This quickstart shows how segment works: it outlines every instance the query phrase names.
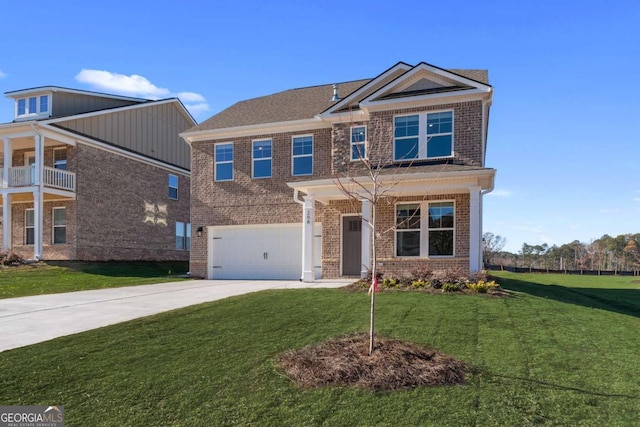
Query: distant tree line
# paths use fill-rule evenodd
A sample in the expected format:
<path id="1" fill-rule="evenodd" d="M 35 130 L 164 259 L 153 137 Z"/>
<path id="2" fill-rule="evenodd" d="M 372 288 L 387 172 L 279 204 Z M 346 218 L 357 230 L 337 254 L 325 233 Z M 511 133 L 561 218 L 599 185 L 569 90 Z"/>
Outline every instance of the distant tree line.
<path id="1" fill-rule="evenodd" d="M 485 267 L 493 266 L 523 268 L 531 270 L 568 271 L 585 271 L 597 272 L 604 271 L 617 273 L 622 272 L 640 272 L 640 233 L 632 234 L 623 234 L 613 237 L 606 234 L 600 238 L 589 243 L 584 243 L 577 240 L 559 246 L 555 245 L 551 246 L 546 244 L 538 245 L 523 244 L 521 250 L 517 253 L 513 253 L 503 250 L 506 239 L 492 233 L 483 233 L 483 254 Z"/>

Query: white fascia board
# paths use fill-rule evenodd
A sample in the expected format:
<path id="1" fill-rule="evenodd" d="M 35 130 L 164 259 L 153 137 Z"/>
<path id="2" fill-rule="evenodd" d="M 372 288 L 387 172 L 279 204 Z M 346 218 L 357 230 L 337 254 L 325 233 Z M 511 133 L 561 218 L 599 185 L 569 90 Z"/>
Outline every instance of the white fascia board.
<path id="1" fill-rule="evenodd" d="M 352 123 L 364 121 L 369 121 L 369 111 L 365 109 L 359 109 L 361 110 L 346 112 L 334 113 L 329 116 L 316 116 L 329 123 Z"/>
<path id="2" fill-rule="evenodd" d="M 150 106 L 154 106 L 177 102 L 178 99 L 172 98 L 170 99 L 155 101 L 149 101 L 142 103 L 128 106 L 99 110 L 97 111 L 67 116 L 38 121 L 38 123 L 45 124 L 50 124 L 69 121 L 71 120 L 82 119 L 97 116 L 111 114 L 136 109 L 142 109 Z"/>
<path id="3" fill-rule="evenodd" d="M 179 135 L 189 143 L 201 141 L 258 135 L 289 132 L 296 132 L 327 128 L 331 127 L 330 123 L 324 121 L 318 117 L 313 118 L 291 121 L 269 123 L 208 130 L 180 133 Z"/>
<path id="4" fill-rule="evenodd" d="M 386 194 L 390 196 L 397 196 L 469 192 L 471 188 L 479 188 L 490 191 L 494 185 L 495 169 L 483 169 L 481 170 L 446 172 L 441 173 L 437 172 L 408 173 L 380 176 L 383 187 L 385 182 L 392 183 L 394 187 Z M 363 177 L 344 177 L 340 179 L 327 179 L 293 182 L 286 183 L 289 187 L 312 196 L 319 201 L 325 203 L 331 200 L 340 200 L 348 198 L 341 189 L 341 185 L 345 188 L 355 193 L 364 192 L 362 188 L 371 188 L 371 181 L 367 176 Z"/>
<path id="5" fill-rule="evenodd" d="M 366 100 L 361 103 L 361 107 L 371 110 L 405 108 L 413 106 L 416 104 L 424 104 L 428 105 L 431 101 L 436 101 L 441 104 L 445 98 L 451 98 L 451 102 L 459 102 L 467 100 L 479 100 L 486 99 L 488 93 L 490 98 L 492 93 L 491 88 L 487 91 L 474 88 L 472 89 L 463 90 L 452 92 L 448 92 L 428 94 L 381 100 Z"/>
<path id="6" fill-rule="evenodd" d="M 59 92 L 106 98 L 121 100 L 141 102 L 145 102 L 150 101 L 147 99 L 130 97 L 105 93 L 66 88 L 55 86 L 41 86 L 43 87 L 38 87 L 7 92 L 4 94 L 8 98 L 13 98 L 48 92 L 48 93 Z"/>
<path id="7" fill-rule="evenodd" d="M 356 100 L 363 93 L 374 85 L 378 84 L 382 80 L 399 70 L 407 71 L 412 69 L 410 65 L 403 63 L 399 63 L 393 67 L 369 82 L 359 89 L 352 93 L 348 96 L 337 103 L 321 114 L 320 116 L 324 118 L 329 116 L 333 114 L 333 112 Z M 387 85 L 383 86 L 386 87 Z"/>
<path id="8" fill-rule="evenodd" d="M 45 138 L 53 139 L 61 142 L 67 145 L 76 146 L 76 136 L 73 134 L 70 135 L 73 137 L 69 137 L 63 134 L 63 130 L 62 132 L 57 128 L 53 128 L 45 125 L 40 127 L 42 129 L 39 131 Z"/>

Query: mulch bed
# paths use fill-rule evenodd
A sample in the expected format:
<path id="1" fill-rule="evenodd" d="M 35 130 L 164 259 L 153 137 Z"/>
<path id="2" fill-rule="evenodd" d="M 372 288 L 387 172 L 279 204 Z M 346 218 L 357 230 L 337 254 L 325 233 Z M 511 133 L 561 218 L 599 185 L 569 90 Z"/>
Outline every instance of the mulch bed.
<path id="1" fill-rule="evenodd" d="M 408 388 L 462 384 L 468 369 L 464 363 L 450 356 L 433 349 L 423 347 L 401 340 L 376 336 L 374 351 L 372 355 L 368 355 L 369 345 L 369 336 L 366 332 L 343 337 L 283 354 L 276 361 L 290 379 L 303 388 L 313 388 L 327 386 L 348 386 L 374 390 L 396 390 Z"/>

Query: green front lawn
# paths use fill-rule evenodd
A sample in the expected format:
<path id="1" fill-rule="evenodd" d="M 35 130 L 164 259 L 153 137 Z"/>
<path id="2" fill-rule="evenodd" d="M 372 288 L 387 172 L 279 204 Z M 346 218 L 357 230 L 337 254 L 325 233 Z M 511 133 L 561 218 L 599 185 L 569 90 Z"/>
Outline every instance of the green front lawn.
<path id="1" fill-rule="evenodd" d="M 374 392 L 344 388 L 300 390 L 274 366 L 274 357 L 288 349 L 297 348 L 347 333 L 367 330 L 369 309 L 367 293 L 349 293 L 339 289 L 291 290 L 266 291 L 196 306 L 18 349 L 0 353 L 0 405 L 64 405 L 67 426 L 316 426 L 494 426 L 631 426 L 640 424 L 640 316 L 637 297 L 621 314 L 617 297 L 609 300 L 611 290 L 640 292 L 631 279 L 618 283 L 602 278 L 597 287 L 593 281 L 582 286 L 563 287 L 564 275 L 552 280 L 554 284 L 540 284 L 551 276 L 499 274 L 504 288 L 518 290 L 513 298 L 400 292 L 378 294 L 378 333 L 433 346 L 474 366 L 474 373 L 463 386 L 413 389 L 399 392 Z M 591 306 L 584 302 L 585 287 L 599 296 Z"/>
<path id="2" fill-rule="evenodd" d="M 62 262 L 49 265 L 40 263 L 15 267 L 0 268 L 0 298 L 5 298 L 78 291 L 114 287 L 129 286 L 174 281 L 187 280 L 176 276 L 186 274 L 188 270 L 188 262 Z"/>

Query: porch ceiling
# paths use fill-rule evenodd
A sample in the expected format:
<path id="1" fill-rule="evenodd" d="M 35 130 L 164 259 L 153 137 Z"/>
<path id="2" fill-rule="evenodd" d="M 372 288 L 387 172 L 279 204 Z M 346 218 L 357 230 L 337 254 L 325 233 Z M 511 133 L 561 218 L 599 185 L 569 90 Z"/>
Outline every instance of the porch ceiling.
<path id="1" fill-rule="evenodd" d="M 12 204 L 21 203 L 33 203 L 33 193 L 29 192 L 22 193 L 13 193 L 11 198 Z M 75 199 L 75 197 L 65 196 L 60 194 L 56 194 L 44 192 L 43 197 L 43 201 L 46 202 L 56 201 L 73 200 Z M 2 206 L 2 199 L 0 196 L 0 206 Z"/>

